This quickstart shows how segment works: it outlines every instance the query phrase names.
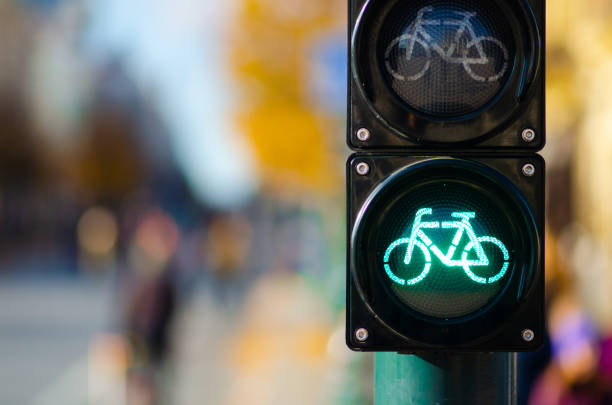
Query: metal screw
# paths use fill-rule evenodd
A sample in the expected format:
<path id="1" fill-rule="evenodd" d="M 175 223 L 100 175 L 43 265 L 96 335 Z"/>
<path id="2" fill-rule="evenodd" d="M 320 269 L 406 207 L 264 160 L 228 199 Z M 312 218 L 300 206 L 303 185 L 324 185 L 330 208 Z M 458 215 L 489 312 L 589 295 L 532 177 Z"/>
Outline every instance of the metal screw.
<path id="1" fill-rule="evenodd" d="M 364 342 L 368 339 L 369 335 L 369 333 L 367 329 L 363 328 L 360 328 L 355 331 L 355 335 L 358 341 L 360 342 Z"/>
<path id="2" fill-rule="evenodd" d="M 522 337 L 526 342 L 530 342 L 534 340 L 535 337 L 535 333 L 530 329 L 526 329 L 522 331 Z"/>
<path id="3" fill-rule="evenodd" d="M 534 165 L 529 163 L 530 164 L 525 164 L 522 169 L 522 172 L 524 176 L 531 177 L 535 175 L 536 170 Z"/>
<path id="4" fill-rule="evenodd" d="M 530 128 L 526 128 L 528 129 L 523 130 L 522 135 L 522 139 L 526 142 L 531 142 L 535 140 L 536 134 L 534 130 Z"/>
<path id="5" fill-rule="evenodd" d="M 368 174 L 370 170 L 370 168 L 368 164 L 364 162 L 361 162 L 357 164 L 356 168 L 356 172 L 360 175 L 364 176 Z"/>
<path id="6" fill-rule="evenodd" d="M 369 140 L 371 136 L 371 134 L 369 130 L 365 128 L 362 128 L 357 131 L 357 137 L 359 141 L 365 142 Z"/>

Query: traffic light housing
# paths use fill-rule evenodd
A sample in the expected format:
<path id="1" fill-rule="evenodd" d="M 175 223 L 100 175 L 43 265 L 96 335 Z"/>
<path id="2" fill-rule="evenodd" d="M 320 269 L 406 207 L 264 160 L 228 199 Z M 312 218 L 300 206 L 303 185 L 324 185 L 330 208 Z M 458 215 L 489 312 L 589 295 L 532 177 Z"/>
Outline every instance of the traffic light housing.
<path id="1" fill-rule="evenodd" d="M 544 161 L 535 153 L 545 145 L 544 97 L 544 4 L 542 0 L 351 0 L 350 5 L 349 113 L 347 143 L 355 152 L 347 162 L 348 229 L 347 244 L 347 345 L 355 350 L 411 352 L 432 351 L 525 351 L 539 348 L 544 338 Z"/>
<path id="2" fill-rule="evenodd" d="M 354 149 L 408 149 L 447 148 L 540 150 L 544 145 L 544 0 L 411 0 L 350 0 L 350 25 L 349 146 Z M 522 136 L 526 128 L 533 129 L 534 138 Z M 360 129 L 367 129 L 369 135 L 359 134 Z"/>

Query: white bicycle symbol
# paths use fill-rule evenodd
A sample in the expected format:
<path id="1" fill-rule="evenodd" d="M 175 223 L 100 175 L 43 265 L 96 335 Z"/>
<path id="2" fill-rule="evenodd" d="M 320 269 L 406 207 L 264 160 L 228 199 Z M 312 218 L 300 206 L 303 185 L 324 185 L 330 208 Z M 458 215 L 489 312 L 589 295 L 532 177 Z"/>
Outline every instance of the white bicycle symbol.
<path id="1" fill-rule="evenodd" d="M 462 18 L 456 19 L 424 19 L 425 14 L 434 11 L 433 7 L 428 6 L 419 10 L 415 21 L 411 24 L 411 28 L 409 33 L 397 37 L 390 43 L 385 52 L 385 65 L 390 74 L 398 80 L 416 81 L 424 76 L 431 66 L 432 49 L 441 59 L 450 64 L 462 64 L 468 75 L 473 79 L 480 82 L 491 82 L 496 81 L 504 75 L 508 68 L 509 52 L 501 41 L 491 36 L 477 36 L 470 20 L 478 14 L 474 12 L 467 12 L 453 11 Z M 421 47 L 425 56 L 423 66 L 418 72 L 412 75 L 404 75 L 396 71 L 391 64 L 390 57 L 395 47 L 398 46 L 405 49 L 407 62 L 412 60 L 417 45 Z M 430 26 L 447 26 L 456 27 L 454 38 L 445 51 L 426 30 Z M 487 56 L 483 43 L 487 43 L 493 46 L 499 48 L 504 58 L 503 65 L 496 71 L 494 57 Z M 492 73 L 487 76 L 477 74 L 471 67 L 475 65 L 482 66 L 491 64 Z M 465 33 L 468 42 L 462 46 L 460 41 Z"/>

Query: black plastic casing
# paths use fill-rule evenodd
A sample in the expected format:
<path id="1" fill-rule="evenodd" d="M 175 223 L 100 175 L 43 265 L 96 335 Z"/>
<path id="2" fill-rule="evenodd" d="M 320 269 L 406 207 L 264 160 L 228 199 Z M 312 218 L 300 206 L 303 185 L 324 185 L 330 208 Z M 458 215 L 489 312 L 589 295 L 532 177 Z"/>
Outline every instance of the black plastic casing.
<path id="1" fill-rule="evenodd" d="M 435 352 L 447 351 L 458 352 L 501 352 L 533 351 L 542 345 L 545 332 L 544 289 L 544 217 L 545 163 L 539 155 L 531 154 L 502 156 L 494 154 L 394 154 L 390 153 L 372 154 L 357 153 L 351 156 L 347 163 L 347 216 L 347 307 L 346 342 L 350 349 L 358 351 L 386 351 L 404 353 Z M 501 326 L 492 331 L 485 318 L 465 325 L 473 336 L 475 331 L 479 338 L 454 344 L 451 335 L 444 345 L 430 343 L 439 340 L 440 334 L 451 333 L 462 334 L 462 325 L 454 325 L 451 329 L 435 323 L 418 333 L 424 338 L 418 340 L 412 339 L 395 330 L 370 309 L 366 298 L 360 294 L 355 273 L 366 269 L 355 268 L 353 233 L 358 214 L 376 187 L 400 169 L 429 160 L 440 158 L 458 159 L 483 165 L 509 180 L 525 201 L 537 229 L 534 236 L 537 247 L 532 280 L 516 304 L 511 316 L 505 318 Z M 370 333 L 366 341 L 359 342 L 354 332 L 363 327 Z M 362 162 L 367 163 L 370 169 L 368 175 L 359 175 L 356 171 L 356 165 Z M 525 164 L 532 164 L 536 170 L 534 176 L 525 176 L 522 171 Z M 528 342 L 523 337 L 523 330 L 533 330 L 535 338 Z M 409 317 L 410 313 L 402 314 Z"/>
<path id="2" fill-rule="evenodd" d="M 465 116 L 448 118 L 429 116 L 410 107 L 391 92 L 380 73 L 381 62 L 377 55 L 378 34 L 383 24 L 382 16 L 401 0 L 349 0 L 349 45 L 347 123 L 346 143 L 355 153 L 347 161 L 347 289 L 346 342 L 350 349 L 358 351 L 382 351 L 404 353 L 441 352 L 515 352 L 536 350 L 542 345 L 545 334 L 544 283 L 545 162 L 537 153 L 545 144 L 545 0 L 481 0 L 496 4 L 507 16 L 516 47 L 515 57 L 511 75 L 502 91 L 480 110 Z M 479 338 L 454 344 L 449 338 L 445 344 L 431 343 L 442 340 L 437 335 L 452 333 L 443 326 L 427 328 L 417 339 L 399 331 L 375 313 L 358 287 L 354 273 L 369 270 L 356 268 L 352 239 L 357 218 L 366 201 L 378 186 L 395 173 L 410 165 L 436 158 L 462 159 L 486 166 L 505 178 L 524 198 L 534 219 L 538 255 L 531 284 L 516 305 L 516 309 L 494 330 L 487 324 L 469 323 Z M 369 165 L 368 175 L 356 174 L 356 164 L 364 162 Z M 525 176 L 521 170 L 528 162 L 535 167 L 534 176 Z M 367 340 L 359 341 L 355 334 L 361 327 L 368 331 Z M 527 128 L 535 131 L 535 139 L 527 142 L 522 135 Z M 363 142 L 356 137 L 361 128 L 369 130 L 369 138 Z M 533 331 L 534 339 L 527 342 L 522 334 L 527 330 Z M 461 325 L 453 328 L 461 334 Z"/>

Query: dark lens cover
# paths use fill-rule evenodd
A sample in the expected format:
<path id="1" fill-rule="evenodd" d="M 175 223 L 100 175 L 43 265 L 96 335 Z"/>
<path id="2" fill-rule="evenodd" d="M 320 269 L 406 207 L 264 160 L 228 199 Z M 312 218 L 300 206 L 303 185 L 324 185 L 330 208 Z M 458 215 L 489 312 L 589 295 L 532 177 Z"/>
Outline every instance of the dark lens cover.
<path id="1" fill-rule="evenodd" d="M 413 109 L 435 116 L 462 116 L 479 110 L 492 100 L 505 86 L 510 75 L 516 53 L 512 31 L 501 9 L 492 2 L 470 1 L 444 1 L 419 0 L 407 2 L 398 2 L 383 22 L 377 48 L 381 72 L 388 86 L 406 103 Z"/>

